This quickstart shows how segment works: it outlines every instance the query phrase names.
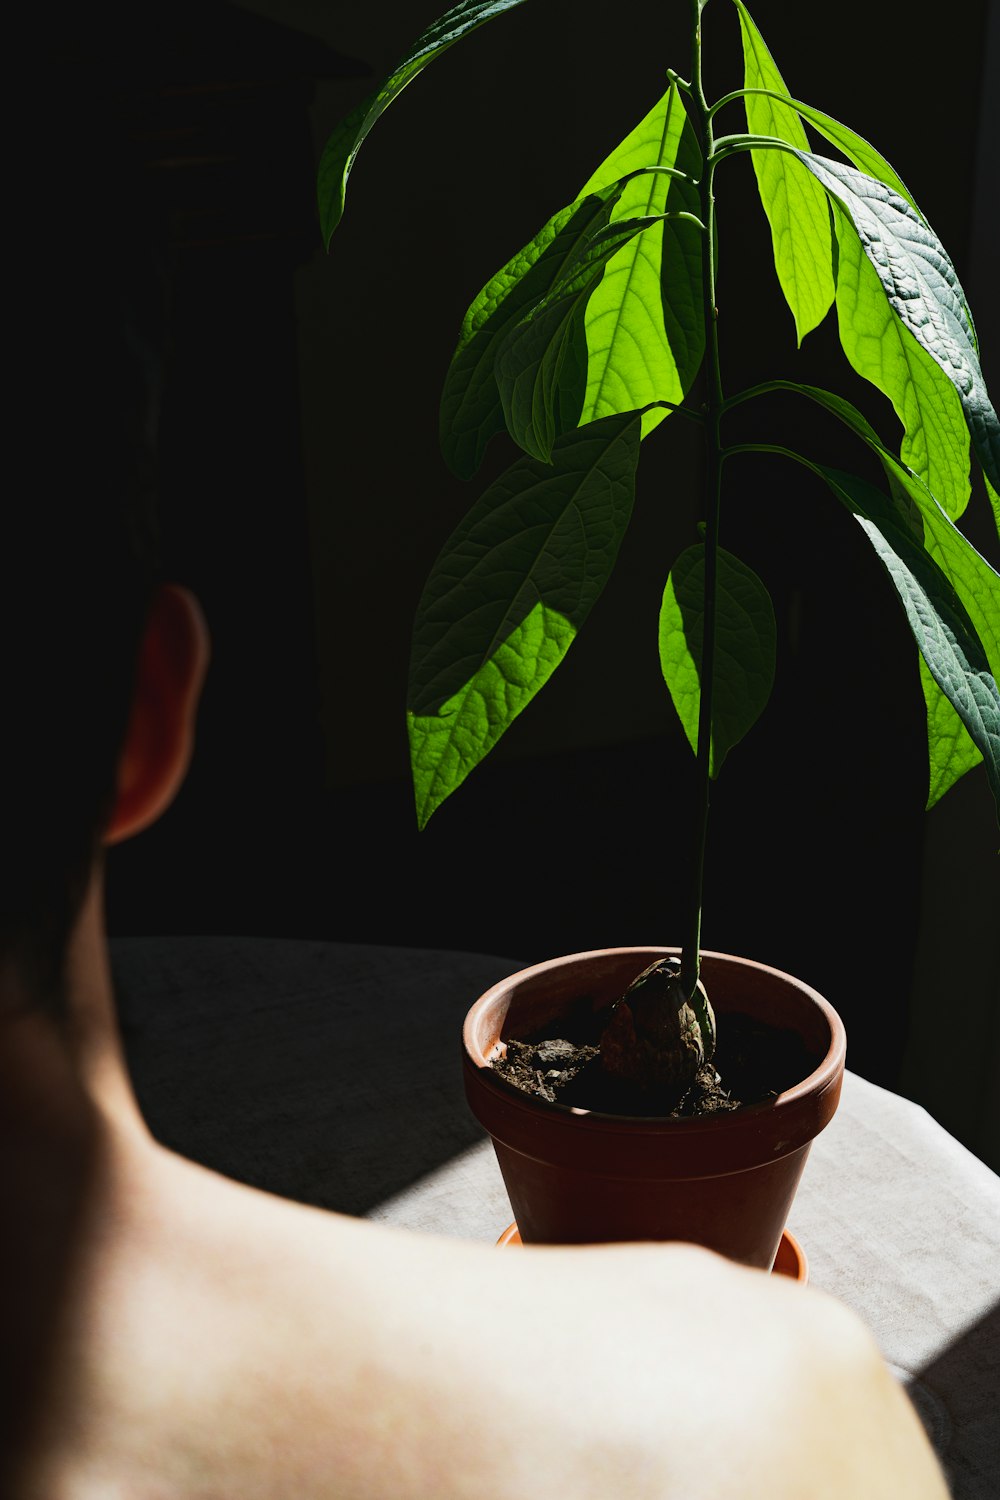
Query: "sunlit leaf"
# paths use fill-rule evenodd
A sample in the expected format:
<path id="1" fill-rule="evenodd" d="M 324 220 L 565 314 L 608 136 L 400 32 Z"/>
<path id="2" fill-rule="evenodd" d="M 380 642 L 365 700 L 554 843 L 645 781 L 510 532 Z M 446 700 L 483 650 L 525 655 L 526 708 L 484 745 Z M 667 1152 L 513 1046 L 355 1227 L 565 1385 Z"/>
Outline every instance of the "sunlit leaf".
<path id="1" fill-rule="evenodd" d="M 318 195 L 321 229 L 326 248 L 343 214 L 347 180 L 361 144 L 379 117 L 405 87 L 433 61 L 456 42 L 486 22 L 520 4 L 524 0 L 462 0 L 422 33 L 376 91 L 343 120 L 327 140 L 318 168 Z"/>
<path id="2" fill-rule="evenodd" d="M 967 302 L 954 269 L 941 243 L 907 201 L 889 187 L 849 166 L 797 150 L 795 154 L 842 209 L 857 234 L 860 245 L 876 273 L 890 307 L 916 341 L 941 368 L 957 392 L 976 452 L 986 476 L 996 489 L 1000 484 L 1000 423 L 990 401 L 979 363 L 975 332 Z"/>
<path id="3" fill-rule="evenodd" d="M 998 495 L 997 490 L 990 482 L 988 477 L 984 475 L 984 481 L 987 494 L 991 506 L 998 535 L 1000 538 L 1000 495 Z"/>
<path id="4" fill-rule="evenodd" d="M 581 425 L 612 413 L 643 409 L 656 400 L 681 404 L 694 381 L 704 355 L 704 331 L 701 299 L 702 231 L 689 220 L 665 219 L 622 248 L 610 262 L 588 305 L 585 324 L 587 348 L 587 388 L 579 418 Z M 685 212 L 700 216 L 701 206 L 697 182 L 702 169 L 701 153 L 678 90 L 672 85 L 658 103 L 598 168 L 581 190 L 580 198 L 600 191 L 641 168 L 657 166 L 684 173 L 683 179 L 662 171 L 635 177 L 624 189 L 611 221 Z M 642 420 L 644 437 L 669 413 L 663 408 L 647 411 Z"/>
<path id="5" fill-rule="evenodd" d="M 795 321 L 798 341 L 822 322 L 834 299 L 832 244 L 826 195 L 791 155 L 776 150 L 756 150 L 751 153 L 761 201 L 770 224 L 775 267 L 778 279 Z M 779 138 L 808 151 L 809 143 L 795 107 L 762 95 L 748 95 L 745 100 L 748 130 L 752 134 Z M 790 99 L 785 85 L 767 47 L 741 0 L 735 0 L 741 23 L 746 89 L 767 89 Z"/>
<path id="6" fill-rule="evenodd" d="M 768 591 L 757 575 L 731 553 L 718 549 L 715 660 L 710 775 L 716 777 L 729 749 L 747 734 L 767 703 L 774 679 L 776 630 L 774 612 Z M 682 553 L 671 570 L 663 596 L 659 620 L 659 646 L 661 666 L 670 695 L 693 753 L 697 754 L 703 653 L 705 546 L 700 542 Z"/>
<path id="7" fill-rule="evenodd" d="M 637 235 L 648 230 L 654 219 L 616 221 L 593 236 L 560 272 L 549 294 L 510 333 L 495 356 L 494 372 L 508 430 L 517 443 L 531 455 L 547 462 L 556 437 L 579 426 L 588 384 L 587 316 L 589 301 L 609 259 Z"/>
<path id="8" fill-rule="evenodd" d="M 407 713 L 417 814 L 420 827 L 483 758 L 559 665 L 611 573 L 631 512 L 640 438 L 638 416 L 615 416 L 563 436 L 553 450 L 551 466 L 524 456 L 486 491 L 443 548 L 421 597 L 414 633 Z"/>
<path id="9" fill-rule="evenodd" d="M 933 677 L 922 655 L 917 655 L 928 726 L 929 780 L 927 808 L 933 807 L 957 781 L 984 758 L 973 742 L 961 719 Z"/>
<path id="10" fill-rule="evenodd" d="M 839 249 L 836 302 L 840 342 L 853 368 L 890 399 L 905 431 L 900 452 L 901 459 L 922 478 L 950 516 L 956 520 L 964 511 L 970 492 L 969 459 L 969 435 L 959 398 L 949 377 L 918 342 L 889 305 L 879 279 L 854 230 L 838 207 L 836 211 Z"/>

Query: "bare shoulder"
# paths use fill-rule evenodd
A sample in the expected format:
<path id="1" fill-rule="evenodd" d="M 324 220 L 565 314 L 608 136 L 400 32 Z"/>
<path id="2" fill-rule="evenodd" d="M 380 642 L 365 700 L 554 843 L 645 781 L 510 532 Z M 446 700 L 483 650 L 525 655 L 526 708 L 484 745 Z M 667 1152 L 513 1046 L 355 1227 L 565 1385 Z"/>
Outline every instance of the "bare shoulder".
<path id="1" fill-rule="evenodd" d="M 905 1494 L 913 1500 L 947 1500 L 948 1491 L 939 1466 L 911 1403 L 888 1369 L 869 1330 L 850 1308 L 821 1292 L 742 1268 L 694 1248 L 669 1247 L 675 1273 L 687 1292 L 683 1303 L 673 1292 L 666 1294 L 658 1317 L 661 1338 L 683 1329 L 683 1358 L 688 1377 L 679 1396 L 671 1384 L 664 1398 L 689 1431 L 701 1430 L 716 1482 L 724 1475 L 734 1493 L 771 1500 L 843 1500 L 882 1500 L 885 1495 Z M 658 1250 L 638 1246 L 633 1253 L 648 1261 L 641 1271 L 649 1296 L 656 1298 Z M 679 1492 L 695 1496 L 715 1493 L 697 1460 Z"/>
<path id="2" fill-rule="evenodd" d="M 66 1350 L 69 1384 L 53 1393 L 53 1442 L 41 1487 L 25 1488 L 18 1500 L 78 1500 L 120 1492 L 135 1500 L 270 1500 L 279 1496 L 412 1500 L 510 1500 L 527 1492 L 586 1500 L 699 1500 L 727 1492 L 775 1500 L 907 1493 L 914 1500 L 941 1500 L 945 1493 L 916 1422 L 859 1322 L 837 1304 L 685 1246 L 511 1251 L 411 1235 L 277 1200 L 159 1155 L 128 1188 L 128 1208 L 96 1247 L 95 1278 Z"/>

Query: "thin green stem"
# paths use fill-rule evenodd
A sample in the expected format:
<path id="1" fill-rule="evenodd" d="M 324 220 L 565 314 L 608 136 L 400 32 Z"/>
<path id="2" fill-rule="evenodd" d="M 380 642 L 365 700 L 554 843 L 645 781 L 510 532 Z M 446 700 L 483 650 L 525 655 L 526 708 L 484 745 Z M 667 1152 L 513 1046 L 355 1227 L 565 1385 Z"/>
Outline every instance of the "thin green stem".
<path id="1" fill-rule="evenodd" d="M 731 92 L 722 97 L 710 106 L 708 113 L 710 118 L 714 118 L 717 112 L 729 104 L 742 98 L 748 93 L 753 91 L 745 89 L 739 89 Z"/>
<path id="2" fill-rule="evenodd" d="M 698 988 L 705 858 L 708 832 L 714 684 L 718 550 L 721 499 L 720 420 L 724 406 L 719 351 L 716 287 L 714 171 L 714 145 L 710 111 L 703 88 L 701 14 L 706 0 L 692 0 L 693 32 L 692 87 L 694 121 L 705 164 L 700 185 L 701 215 L 707 229 L 702 241 L 703 320 L 707 357 L 706 447 L 704 505 L 705 534 L 704 614 L 696 772 L 696 799 L 692 883 L 681 960 L 681 981 L 684 992 L 699 1011 Z M 698 1017 L 707 1036 L 707 1016 Z"/>
<path id="3" fill-rule="evenodd" d="M 720 451 L 720 459 L 723 463 L 731 457 L 748 454 L 763 454 L 783 456 L 793 460 L 815 471 L 817 466 L 802 455 L 782 445 L 756 442 L 748 442 L 730 446 Z"/>
<path id="4" fill-rule="evenodd" d="M 712 169 L 724 160 L 740 152 L 751 150 L 781 150 L 793 155 L 798 155 L 800 149 L 777 137 L 754 135 L 743 133 L 721 137 L 715 144 L 712 159 L 707 165 Z"/>
<path id="5" fill-rule="evenodd" d="M 678 211 L 676 212 L 669 212 L 662 215 L 664 222 L 675 222 L 682 221 L 691 222 L 703 232 L 707 234 L 707 225 L 696 215 L 687 211 Z"/>
<path id="6" fill-rule="evenodd" d="M 649 403 L 641 409 L 643 413 L 662 407 L 671 412 L 679 414 L 701 425 L 705 423 L 705 415 L 703 411 L 694 409 L 681 404 L 671 402 L 665 399 L 659 399 Z"/>
<path id="7" fill-rule="evenodd" d="M 796 451 L 779 444 L 757 443 L 736 444 L 723 451 L 720 458 L 724 461 L 730 457 L 746 454 L 754 454 L 775 455 L 787 458 L 797 463 L 822 479 L 826 478 L 820 466 Z"/>
<path id="8" fill-rule="evenodd" d="M 666 175 L 684 181 L 692 182 L 692 185 L 698 186 L 697 181 L 692 180 L 689 174 L 678 168 L 657 164 L 637 168 L 626 174 L 618 180 L 621 185 L 627 184 L 633 180 L 642 176 L 655 174 Z"/>
<path id="9" fill-rule="evenodd" d="M 788 391 L 800 394 L 807 394 L 798 383 L 776 379 L 757 384 L 726 399 L 724 403 L 724 412 L 728 412 L 740 404 L 763 395 L 781 391 Z"/>
<path id="10" fill-rule="evenodd" d="M 742 88 L 733 91 L 720 98 L 709 109 L 710 116 L 714 118 L 715 114 L 729 104 L 750 96 L 757 96 L 766 97 L 789 106 L 796 110 L 799 106 L 798 101 L 791 99 L 788 95 L 764 88 Z"/>

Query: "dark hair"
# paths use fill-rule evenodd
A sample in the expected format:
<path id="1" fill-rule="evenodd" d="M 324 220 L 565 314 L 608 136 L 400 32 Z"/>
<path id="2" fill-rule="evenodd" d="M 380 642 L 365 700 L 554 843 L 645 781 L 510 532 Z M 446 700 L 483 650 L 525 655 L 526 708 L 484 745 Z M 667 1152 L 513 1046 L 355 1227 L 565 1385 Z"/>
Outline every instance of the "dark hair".
<path id="1" fill-rule="evenodd" d="M 153 489 L 159 353 L 163 324 L 163 285 L 158 252 L 128 147 L 114 123 L 73 81 L 57 71 L 43 96 L 18 208 L 17 271 L 12 281 L 18 330 L 6 350 L 8 382 L 17 390 L 6 498 L 0 505 L 0 684 L 4 700 L 0 734 L 0 972 L 13 969 L 27 994 L 56 1012 L 61 1006 L 67 941 L 113 799 L 117 764 L 128 719 L 137 653 L 157 569 Z"/>

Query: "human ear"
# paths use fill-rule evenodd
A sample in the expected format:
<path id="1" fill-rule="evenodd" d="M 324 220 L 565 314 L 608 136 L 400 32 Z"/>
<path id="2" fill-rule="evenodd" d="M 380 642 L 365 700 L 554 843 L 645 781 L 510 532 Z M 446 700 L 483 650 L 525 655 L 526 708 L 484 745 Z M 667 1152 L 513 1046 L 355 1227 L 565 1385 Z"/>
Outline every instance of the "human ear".
<path id="1" fill-rule="evenodd" d="M 102 838 L 105 845 L 117 844 L 152 824 L 170 804 L 183 782 L 193 751 L 196 711 L 210 655 L 208 630 L 199 604 L 190 592 L 176 585 L 161 585 L 152 599 L 138 657 L 131 709 L 124 744 L 118 761 L 115 804 Z"/>

